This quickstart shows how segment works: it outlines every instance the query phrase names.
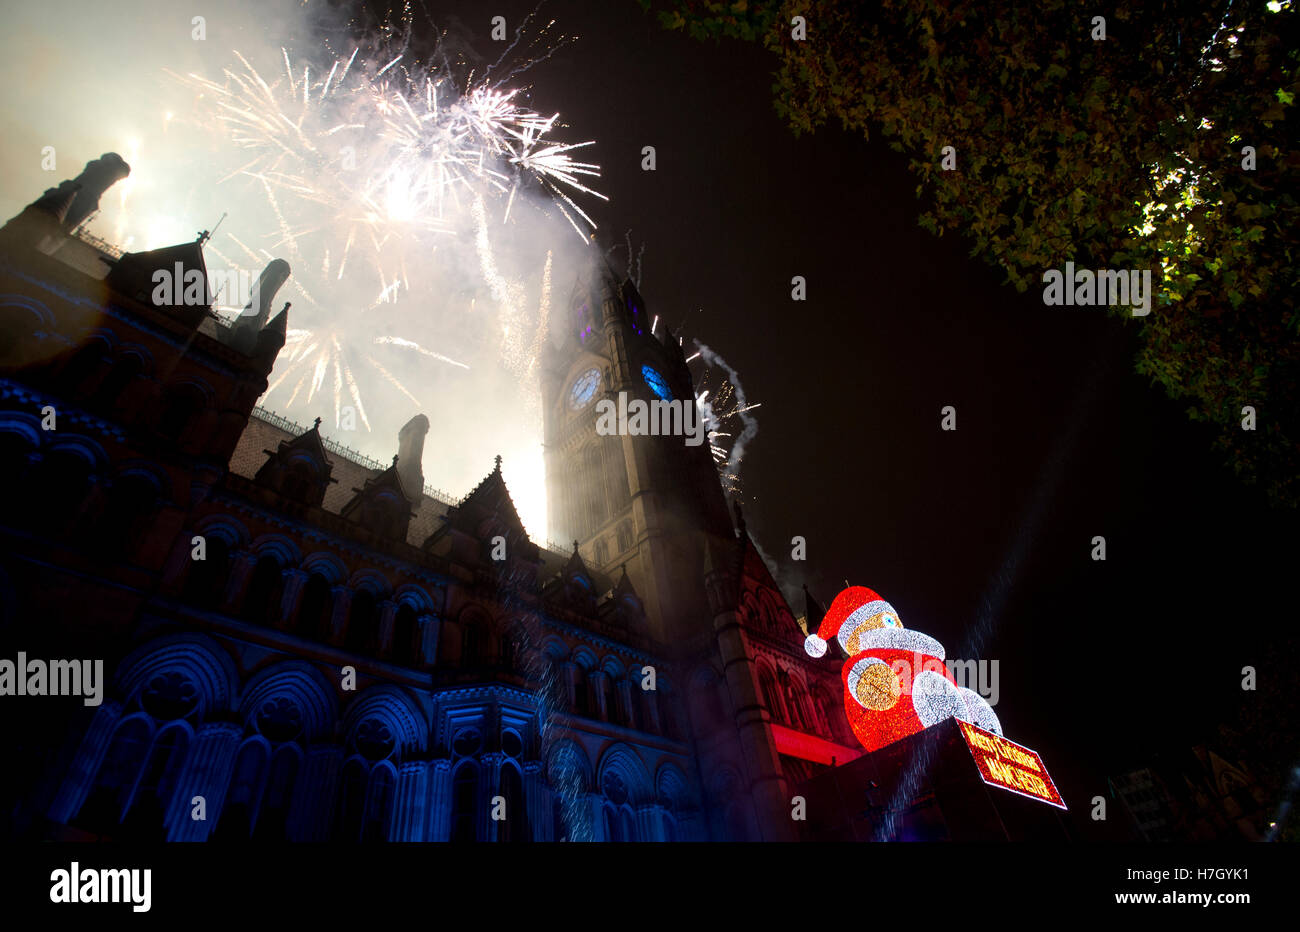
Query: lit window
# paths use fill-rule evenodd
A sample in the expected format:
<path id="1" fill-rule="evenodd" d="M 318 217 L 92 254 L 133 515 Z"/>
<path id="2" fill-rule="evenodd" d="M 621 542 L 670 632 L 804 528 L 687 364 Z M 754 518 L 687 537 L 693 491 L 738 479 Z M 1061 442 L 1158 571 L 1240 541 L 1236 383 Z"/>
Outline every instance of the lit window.
<path id="1" fill-rule="evenodd" d="M 672 392 L 663 376 L 651 366 L 647 365 L 642 367 L 642 374 L 647 384 L 655 395 L 662 400 L 669 401 L 673 398 Z"/>

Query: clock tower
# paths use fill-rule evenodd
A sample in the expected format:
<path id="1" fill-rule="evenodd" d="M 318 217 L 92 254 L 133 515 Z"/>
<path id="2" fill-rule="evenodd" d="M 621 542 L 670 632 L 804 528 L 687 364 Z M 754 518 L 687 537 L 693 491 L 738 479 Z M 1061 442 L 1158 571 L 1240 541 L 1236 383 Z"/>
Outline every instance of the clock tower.
<path id="1" fill-rule="evenodd" d="M 552 337 L 543 361 L 542 390 L 550 536 L 557 541 L 577 541 L 583 559 L 616 575 L 623 567 L 645 604 L 654 637 L 667 641 L 693 638 L 711 629 L 711 616 L 703 583 L 705 542 L 710 538 L 733 543 L 735 534 L 708 443 L 689 446 L 683 436 L 601 436 L 597 431 L 597 403 L 604 398 L 618 404 L 621 392 L 627 401 L 677 401 L 694 406 L 694 388 L 680 342 L 665 326 L 657 328 L 633 282 L 619 279 L 606 266 L 575 285 L 569 300 L 552 320 Z"/>

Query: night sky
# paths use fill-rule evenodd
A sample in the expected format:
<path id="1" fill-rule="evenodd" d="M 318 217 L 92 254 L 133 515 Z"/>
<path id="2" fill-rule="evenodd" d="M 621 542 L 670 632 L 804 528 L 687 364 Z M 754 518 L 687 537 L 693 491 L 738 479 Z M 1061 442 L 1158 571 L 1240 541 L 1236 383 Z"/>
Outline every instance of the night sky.
<path id="1" fill-rule="evenodd" d="M 1269 691 L 1242 693 L 1241 667 L 1252 663 L 1269 685 L 1294 675 L 1285 642 L 1297 613 L 1285 593 L 1298 557 L 1293 514 L 1270 511 L 1257 491 L 1240 486 L 1211 447 L 1212 435 L 1131 369 L 1137 323 L 1106 316 L 1102 309 L 1045 307 L 1037 290 L 1018 295 L 957 236 L 935 237 L 916 226 L 922 207 L 903 159 L 878 138 L 867 141 L 833 127 L 797 140 L 776 115 L 771 100 L 772 64 L 756 45 L 700 43 L 663 29 L 632 0 L 603 3 L 548 2 L 542 16 L 579 41 L 530 71 L 534 108 L 564 114 L 569 139 L 593 138 L 608 205 L 584 200 L 608 245 L 630 235 L 645 251 L 641 290 L 653 314 L 717 350 L 738 370 L 761 424 L 742 466 L 749 531 L 776 562 L 788 593 L 804 583 L 826 604 L 846 581 L 875 588 L 898 608 L 905 624 L 939 637 L 951 656 L 970 656 L 969 640 L 992 611 L 980 656 L 1000 661 L 998 712 L 1008 737 L 1041 752 L 1085 836 L 1098 830 L 1085 818 L 1090 797 L 1106 791 L 1104 777 L 1146 764 L 1157 749 L 1185 750 L 1231 720 L 1243 701 L 1264 702 Z M 485 58 L 501 48 L 488 39 L 491 15 L 505 15 L 512 31 L 531 3 L 429 4 L 436 22 L 467 33 Z M 794 534 L 808 541 L 807 563 L 789 560 Z M 793 275 L 808 279 L 808 301 L 789 299 Z M 957 408 L 957 432 L 939 430 L 943 405 Z M 644 145 L 657 147 L 657 172 L 640 170 Z M 1090 559 L 1094 534 L 1107 538 L 1107 561 Z"/>

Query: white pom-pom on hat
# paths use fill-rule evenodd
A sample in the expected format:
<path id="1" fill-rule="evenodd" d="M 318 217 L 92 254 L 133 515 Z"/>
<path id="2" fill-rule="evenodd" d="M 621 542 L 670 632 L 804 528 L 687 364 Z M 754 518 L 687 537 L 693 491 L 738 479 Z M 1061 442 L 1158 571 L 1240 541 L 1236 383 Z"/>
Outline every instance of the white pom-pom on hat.
<path id="1" fill-rule="evenodd" d="M 827 642 L 814 632 L 806 638 L 804 646 L 807 653 L 813 657 L 820 657 L 825 654 L 827 647 Z"/>

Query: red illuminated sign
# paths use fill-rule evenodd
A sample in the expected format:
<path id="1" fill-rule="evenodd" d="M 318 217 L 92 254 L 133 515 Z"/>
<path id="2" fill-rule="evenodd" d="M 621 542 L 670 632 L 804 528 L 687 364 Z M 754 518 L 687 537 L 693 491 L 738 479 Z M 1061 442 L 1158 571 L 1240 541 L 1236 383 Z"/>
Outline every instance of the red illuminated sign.
<path id="1" fill-rule="evenodd" d="M 957 720 L 961 731 L 984 782 L 1044 802 L 1062 809 L 1067 807 L 1037 753 L 997 735 L 979 728 L 965 721 Z"/>

